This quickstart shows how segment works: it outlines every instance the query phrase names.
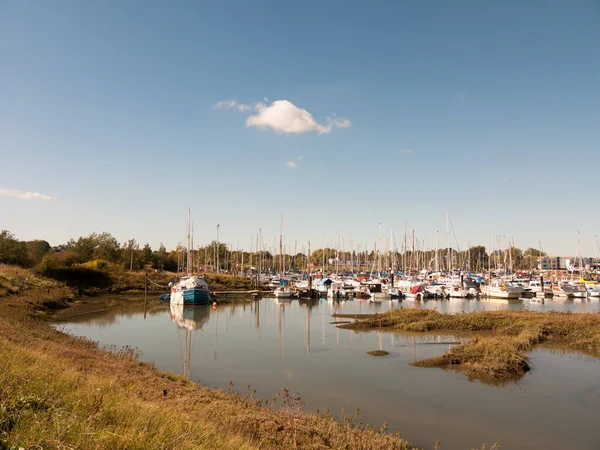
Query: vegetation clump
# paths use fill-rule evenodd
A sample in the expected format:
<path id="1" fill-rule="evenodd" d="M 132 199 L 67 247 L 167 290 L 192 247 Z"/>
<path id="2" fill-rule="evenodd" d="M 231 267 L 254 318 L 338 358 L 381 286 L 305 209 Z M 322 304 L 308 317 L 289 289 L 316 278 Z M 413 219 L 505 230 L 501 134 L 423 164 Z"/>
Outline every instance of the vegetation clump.
<path id="1" fill-rule="evenodd" d="M 536 345 L 549 340 L 558 340 L 573 349 L 596 355 L 600 353 L 600 314 L 520 311 L 489 311 L 454 314 L 443 314 L 434 310 L 401 308 L 373 317 L 362 319 L 350 324 L 340 326 L 341 328 L 362 329 L 388 327 L 397 330 L 415 332 L 473 332 L 476 336 L 472 339 L 454 346 L 442 355 L 411 363 L 413 366 L 449 368 L 460 371 L 473 378 L 502 381 L 521 378 L 530 368 L 526 354 Z"/>
<path id="2" fill-rule="evenodd" d="M 389 355 L 389 352 L 382 350 L 375 350 L 367 352 L 367 354 L 378 357 L 385 356 Z"/>

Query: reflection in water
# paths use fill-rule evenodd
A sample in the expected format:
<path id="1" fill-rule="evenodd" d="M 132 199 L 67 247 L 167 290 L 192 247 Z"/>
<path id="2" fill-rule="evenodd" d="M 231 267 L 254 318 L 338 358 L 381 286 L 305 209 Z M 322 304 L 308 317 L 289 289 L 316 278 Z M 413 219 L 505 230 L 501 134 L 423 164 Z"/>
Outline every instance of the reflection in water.
<path id="1" fill-rule="evenodd" d="M 193 334 L 196 330 L 201 329 L 208 320 L 210 315 L 210 305 L 195 305 L 197 306 L 178 304 L 170 304 L 170 309 L 171 319 L 181 328 L 185 329 L 185 338 L 182 351 L 183 359 L 183 375 L 187 378 L 191 378 L 191 366 Z"/>
<path id="2" fill-rule="evenodd" d="M 143 321 L 143 304 L 74 318 L 61 324 L 74 334 L 89 337 L 106 346 L 135 346 L 142 350 L 142 360 L 154 361 L 158 369 L 181 372 L 190 377 L 207 385 L 227 389 L 230 381 L 245 391 L 249 383 L 261 398 L 269 398 L 284 387 L 301 394 L 309 410 L 329 409 L 335 414 L 344 406 L 351 409 L 360 406 L 362 422 L 378 426 L 387 420 L 390 431 L 399 431 L 416 446 L 432 450 L 434 439 L 440 439 L 444 449 L 480 448 L 482 443 L 500 442 L 503 448 L 535 449 L 596 448 L 598 434 L 596 430 L 599 384 L 597 373 L 600 367 L 597 359 L 545 348 L 531 352 L 532 371 L 519 382 L 493 387 L 470 380 L 459 373 L 409 366 L 409 362 L 439 355 L 469 335 L 465 334 L 442 335 L 391 332 L 382 330 L 362 331 L 340 329 L 331 324 L 333 313 L 373 313 L 399 307 L 433 308 L 446 312 L 477 311 L 487 309 L 509 309 L 599 311 L 599 299 L 578 303 L 545 299 L 544 303 L 529 300 L 501 303 L 459 299 L 375 304 L 367 301 L 330 302 L 325 299 L 281 301 L 264 299 L 259 301 L 240 300 L 216 307 L 188 307 L 172 310 L 166 305 L 149 307 L 147 320 Z M 373 358 L 365 353 L 378 348 L 391 353 L 383 358 Z M 569 418 L 569 426 L 561 426 L 565 416 Z M 188 338 L 183 342 L 181 330 L 186 332 Z M 315 340 L 313 332 L 320 334 Z"/>

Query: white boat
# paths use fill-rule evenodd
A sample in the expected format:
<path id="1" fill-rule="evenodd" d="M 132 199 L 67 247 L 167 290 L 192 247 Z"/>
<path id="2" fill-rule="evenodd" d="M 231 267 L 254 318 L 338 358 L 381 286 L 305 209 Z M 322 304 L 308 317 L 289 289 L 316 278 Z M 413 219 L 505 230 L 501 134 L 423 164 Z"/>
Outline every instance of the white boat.
<path id="1" fill-rule="evenodd" d="M 192 276 L 186 276 L 181 278 L 178 282 L 171 285 L 170 303 L 176 305 L 199 305 L 212 303 L 209 286 L 203 278 Z"/>
<path id="2" fill-rule="evenodd" d="M 468 297 L 469 293 L 469 291 L 465 289 L 461 289 L 460 286 L 454 285 L 446 289 L 447 295 L 452 298 L 464 298 Z"/>
<path id="3" fill-rule="evenodd" d="M 291 298 L 294 294 L 292 290 L 287 286 L 280 286 L 274 290 L 274 294 L 276 298 Z"/>
<path id="4" fill-rule="evenodd" d="M 418 284 L 414 286 L 409 291 L 405 293 L 405 298 L 408 300 L 422 300 L 424 296 L 424 289 L 423 285 Z"/>
<path id="5" fill-rule="evenodd" d="M 585 286 L 581 284 L 577 283 L 573 283 L 573 284 L 561 282 L 559 285 L 553 287 L 552 289 L 555 296 L 571 298 L 585 298 L 588 296 L 588 292 Z"/>
<path id="6" fill-rule="evenodd" d="M 483 295 L 494 298 L 507 299 L 517 299 L 521 296 L 524 291 L 523 287 L 517 286 L 512 286 L 509 284 L 502 284 L 497 280 L 492 280 L 490 284 L 480 286 Z"/>
<path id="7" fill-rule="evenodd" d="M 542 296 L 542 297 L 547 295 L 549 296 L 553 294 L 552 289 L 553 288 L 547 285 L 546 285 L 542 288 L 541 284 L 539 280 L 531 280 L 529 283 L 529 291 L 536 296 Z"/>
<path id="8" fill-rule="evenodd" d="M 587 287 L 586 285 L 587 292 L 589 297 L 600 297 L 600 288 L 598 288 L 598 286 L 593 287 L 588 285 Z"/>

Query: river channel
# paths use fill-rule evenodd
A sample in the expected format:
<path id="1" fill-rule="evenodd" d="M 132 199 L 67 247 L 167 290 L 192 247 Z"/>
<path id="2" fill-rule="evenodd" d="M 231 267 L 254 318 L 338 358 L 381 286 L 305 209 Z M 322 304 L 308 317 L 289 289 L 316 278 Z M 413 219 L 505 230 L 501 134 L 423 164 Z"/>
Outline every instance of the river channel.
<path id="1" fill-rule="evenodd" d="M 271 398 L 283 388 L 298 392 L 308 411 L 328 410 L 338 417 L 344 406 L 350 413 L 360 406 L 359 421 L 379 427 L 385 421 L 390 432 L 401 431 L 403 437 L 417 446 L 432 450 L 435 440 L 441 440 L 441 450 L 468 449 L 499 443 L 502 449 L 600 449 L 600 359 L 555 348 L 537 348 L 530 355 L 531 371 L 520 381 L 494 385 L 471 380 L 453 371 L 411 367 L 409 362 L 434 356 L 446 351 L 460 336 L 414 334 L 375 330 L 364 332 L 339 329 L 333 323 L 332 313 L 372 313 L 400 307 L 424 307 L 452 313 L 488 309 L 516 309 L 600 312 L 600 300 L 523 301 L 433 300 L 418 303 L 403 301 L 375 303 L 355 300 L 336 303 L 324 299 L 280 301 L 268 297 L 256 301 L 240 299 L 214 307 L 188 307 L 171 310 L 169 305 L 153 304 L 145 309 L 138 303 L 62 319 L 56 326 L 76 336 L 84 336 L 108 347 L 132 346 L 141 349 L 141 360 L 154 362 L 158 369 L 182 373 L 188 371 L 191 379 L 207 386 L 227 390 L 231 381 L 235 391 L 246 393 L 249 385 L 259 398 Z M 366 352 L 380 349 L 389 352 L 385 357 L 369 356 Z M 191 343 L 190 357 L 186 358 L 186 342 Z"/>

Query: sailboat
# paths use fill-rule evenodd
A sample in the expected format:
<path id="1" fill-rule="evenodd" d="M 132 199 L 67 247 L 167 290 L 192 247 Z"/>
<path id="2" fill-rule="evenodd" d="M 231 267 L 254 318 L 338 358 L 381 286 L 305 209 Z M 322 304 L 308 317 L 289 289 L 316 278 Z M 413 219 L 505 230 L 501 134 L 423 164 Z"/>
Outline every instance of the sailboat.
<path id="1" fill-rule="evenodd" d="M 282 231 L 283 221 L 283 217 L 281 214 L 280 223 L 280 279 L 280 286 L 275 289 L 274 292 L 275 297 L 279 299 L 290 298 L 294 295 L 288 283 L 284 280 L 285 272 L 283 256 L 283 242 Z"/>
<path id="2" fill-rule="evenodd" d="M 171 305 L 202 305 L 209 304 L 213 301 L 210 296 L 210 288 L 204 279 L 191 274 L 192 265 L 191 256 L 192 239 L 191 232 L 191 214 L 188 209 L 187 244 L 187 265 L 188 275 L 181 277 L 179 281 L 171 284 L 170 301 Z"/>

